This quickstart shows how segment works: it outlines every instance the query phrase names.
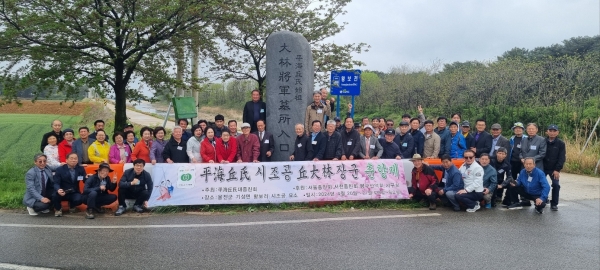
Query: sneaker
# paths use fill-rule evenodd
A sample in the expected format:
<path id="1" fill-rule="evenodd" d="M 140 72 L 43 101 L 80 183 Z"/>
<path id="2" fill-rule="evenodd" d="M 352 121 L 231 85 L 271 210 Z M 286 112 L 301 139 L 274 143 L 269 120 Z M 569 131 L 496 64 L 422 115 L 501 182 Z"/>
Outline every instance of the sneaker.
<path id="1" fill-rule="evenodd" d="M 141 206 L 137 205 L 134 205 L 133 208 L 134 211 L 138 213 L 143 213 L 144 211 L 144 210 Z M 433 203 L 434 207 L 433 211 L 434 209 L 435 211 L 435 203 Z M 430 206 L 430 210 L 432 210 L 431 207 L 431 203 Z"/>
<path id="2" fill-rule="evenodd" d="M 74 214 L 72 213 L 77 213 L 78 211 L 79 210 L 75 207 L 69 209 L 69 213 Z"/>
<path id="3" fill-rule="evenodd" d="M 29 215 L 33 216 L 37 216 L 39 214 L 35 211 L 34 210 L 34 209 L 30 207 L 27 207 L 27 212 L 28 210 Z"/>
<path id="4" fill-rule="evenodd" d="M 113 214 L 116 216 L 119 216 L 123 214 L 126 210 L 125 207 L 121 206 L 119 206 L 117 211 Z"/>
<path id="5" fill-rule="evenodd" d="M 491 209 L 492 205 L 491 207 L 491 203 L 486 203 L 485 206 L 486 209 Z"/>
<path id="6" fill-rule="evenodd" d="M 56 210 L 55 213 L 55 217 L 62 217 L 62 209 L 58 210 Z"/>
<path id="7" fill-rule="evenodd" d="M 48 209 L 41 211 L 41 213 L 46 214 L 50 213 L 50 210 Z"/>
<path id="8" fill-rule="evenodd" d="M 93 213 L 92 209 L 87 209 L 86 212 L 86 217 L 84 218 L 89 219 L 93 219 L 96 217 L 93 214 Z"/>
<path id="9" fill-rule="evenodd" d="M 453 208 L 454 213 L 455 212 L 459 212 L 460 210 L 460 208 Z"/>
<path id="10" fill-rule="evenodd" d="M 539 214 L 543 214 L 543 208 L 541 208 L 535 207 L 535 212 Z"/>
<path id="11" fill-rule="evenodd" d="M 512 204 L 506 207 L 510 210 L 516 210 L 523 209 L 522 205 L 520 204 L 522 203 L 516 203 Z"/>
<path id="12" fill-rule="evenodd" d="M 94 211 L 100 214 L 104 214 L 105 213 L 105 209 L 100 207 L 97 207 L 93 209 Z"/>
<path id="13" fill-rule="evenodd" d="M 552 205 L 551 208 L 552 211 L 558 211 L 558 209 L 557 205 Z"/>
<path id="14" fill-rule="evenodd" d="M 479 210 L 480 208 L 480 203 L 478 202 L 476 202 L 476 204 L 474 208 L 475 210 Z"/>

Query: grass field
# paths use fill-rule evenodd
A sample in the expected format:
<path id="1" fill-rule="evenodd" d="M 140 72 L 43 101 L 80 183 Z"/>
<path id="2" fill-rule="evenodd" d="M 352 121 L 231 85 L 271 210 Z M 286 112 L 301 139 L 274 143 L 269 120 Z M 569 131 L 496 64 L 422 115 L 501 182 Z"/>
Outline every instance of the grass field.
<path id="1" fill-rule="evenodd" d="M 77 116 L 69 116 L 45 114 L 0 114 L 0 147 L 0 191 L 0 208 L 16 208 L 22 206 L 22 200 L 25 188 L 24 176 L 27 170 L 33 166 L 33 157 L 39 150 L 41 139 L 44 133 L 51 131 L 50 125 L 53 120 L 58 119 L 63 122 L 63 128 L 71 128 L 77 130 L 81 117 Z"/>

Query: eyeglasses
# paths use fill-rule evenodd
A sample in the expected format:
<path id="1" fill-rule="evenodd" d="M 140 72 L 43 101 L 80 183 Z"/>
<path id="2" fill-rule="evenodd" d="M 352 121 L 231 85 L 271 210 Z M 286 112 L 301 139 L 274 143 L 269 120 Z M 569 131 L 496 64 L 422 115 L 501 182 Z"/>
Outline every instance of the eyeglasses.
<path id="1" fill-rule="evenodd" d="M 46 160 L 38 160 L 37 163 L 45 163 L 48 161 Z"/>
<path id="2" fill-rule="evenodd" d="M 474 159 L 474 156 L 464 156 L 464 159 L 470 159 L 468 160 L 473 159 Z"/>
<path id="3" fill-rule="evenodd" d="M 393 124 L 387 124 L 387 126 L 393 126 Z"/>

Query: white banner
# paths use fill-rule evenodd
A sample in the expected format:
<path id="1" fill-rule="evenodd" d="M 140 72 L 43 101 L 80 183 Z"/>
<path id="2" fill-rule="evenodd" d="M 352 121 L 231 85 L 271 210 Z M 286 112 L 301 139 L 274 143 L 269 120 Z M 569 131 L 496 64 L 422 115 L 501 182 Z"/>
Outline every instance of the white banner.
<path id="1" fill-rule="evenodd" d="M 408 199 L 407 183 L 405 173 L 405 168 L 412 168 L 412 163 L 407 160 L 355 160 L 353 161 L 283 162 L 214 164 L 205 163 L 199 164 L 157 164 L 147 169 L 151 169 L 154 186 L 148 206 L 231 204 L 244 204 L 329 201 L 393 199 Z"/>

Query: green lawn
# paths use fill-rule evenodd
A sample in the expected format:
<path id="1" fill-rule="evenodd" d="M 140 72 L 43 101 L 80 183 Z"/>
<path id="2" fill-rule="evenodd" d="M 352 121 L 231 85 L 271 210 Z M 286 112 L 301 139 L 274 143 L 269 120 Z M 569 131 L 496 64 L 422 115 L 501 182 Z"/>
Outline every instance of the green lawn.
<path id="1" fill-rule="evenodd" d="M 46 114 L 42 115 L 38 114 L 0 114 L 0 188 L 0 208 L 13 208 L 20 207 L 22 199 L 25 189 L 24 176 L 27 170 L 33 166 L 33 156 L 38 153 L 42 137 L 44 133 L 51 131 L 50 125 L 53 120 L 58 119 L 63 122 L 63 129 L 68 128 L 74 129 L 76 134 L 81 117 L 77 116 L 66 116 Z"/>

